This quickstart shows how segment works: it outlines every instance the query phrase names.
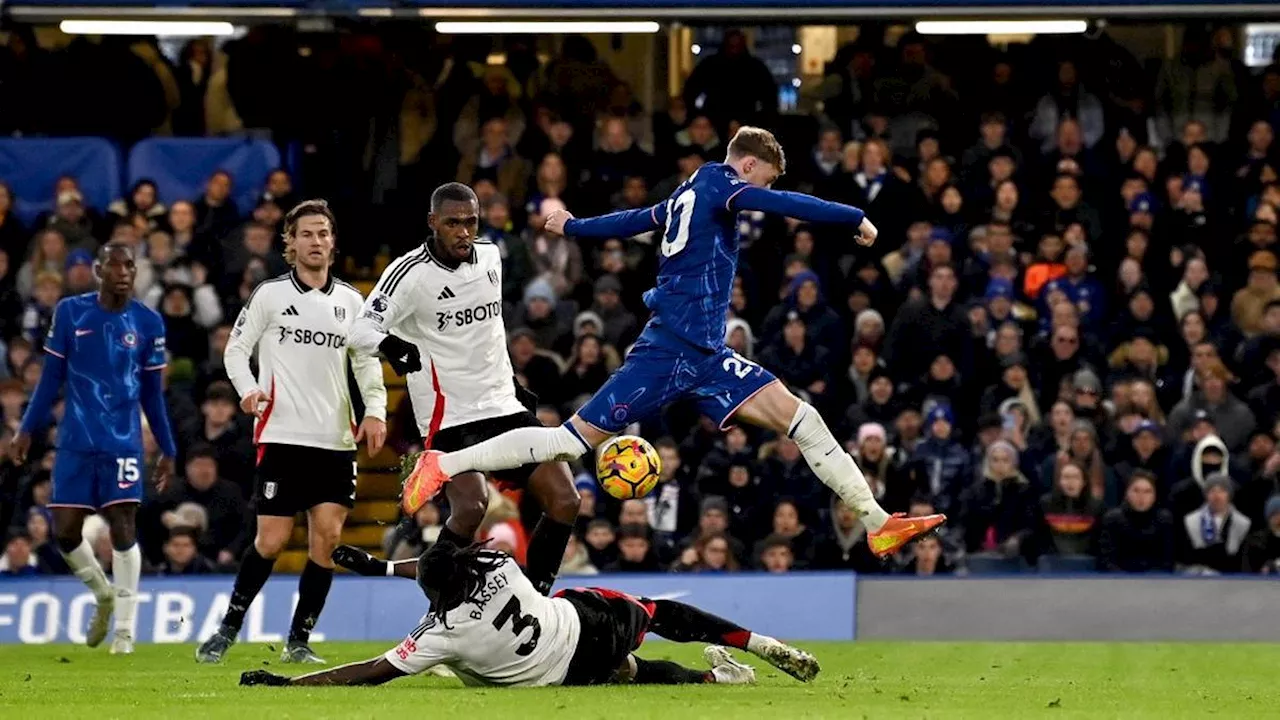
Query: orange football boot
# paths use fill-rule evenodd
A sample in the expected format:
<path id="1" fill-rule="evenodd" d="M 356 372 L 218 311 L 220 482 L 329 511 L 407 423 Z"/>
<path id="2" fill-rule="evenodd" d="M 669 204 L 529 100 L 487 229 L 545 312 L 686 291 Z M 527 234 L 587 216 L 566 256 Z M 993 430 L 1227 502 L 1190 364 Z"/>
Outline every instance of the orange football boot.
<path id="1" fill-rule="evenodd" d="M 439 468 L 439 456 L 443 453 L 435 450 L 427 450 L 420 453 L 412 470 L 403 481 L 401 499 L 401 507 L 407 515 L 412 516 L 442 490 L 444 484 L 451 479 Z"/>
<path id="2" fill-rule="evenodd" d="M 871 550 L 878 557 L 886 557 L 896 552 L 913 539 L 944 523 L 947 517 L 943 513 L 916 517 L 908 517 L 903 513 L 894 513 L 879 531 L 868 534 L 868 542 Z"/>

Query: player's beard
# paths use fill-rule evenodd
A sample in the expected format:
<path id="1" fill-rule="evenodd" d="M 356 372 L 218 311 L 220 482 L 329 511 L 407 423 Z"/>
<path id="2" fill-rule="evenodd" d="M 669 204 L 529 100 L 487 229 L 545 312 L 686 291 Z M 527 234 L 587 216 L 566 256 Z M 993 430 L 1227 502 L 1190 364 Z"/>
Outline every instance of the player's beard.
<path id="1" fill-rule="evenodd" d="M 328 270 L 332 264 L 332 250 L 324 255 L 323 259 L 317 262 L 312 260 L 308 255 L 299 254 L 296 258 L 296 264 L 309 272 L 323 272 Z"/>

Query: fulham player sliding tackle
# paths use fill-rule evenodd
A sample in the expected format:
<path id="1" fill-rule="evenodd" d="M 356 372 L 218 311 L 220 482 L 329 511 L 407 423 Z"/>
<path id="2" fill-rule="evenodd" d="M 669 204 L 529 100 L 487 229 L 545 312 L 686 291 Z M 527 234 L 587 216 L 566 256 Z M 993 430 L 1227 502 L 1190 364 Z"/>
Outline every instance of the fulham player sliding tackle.
<path id="1" fill-rule="evenodd" d="M 524 427 L 452 452 L 425 451 L 405 484 L 401 504 L 411 514 L 436 495 L 451 477 L 468 470 L 495 471 L 527 463 L 574 459 L 590 451 L 630 424 L 655 415 L 664 405 L 683 399 L 695 400 L 701 412 L 724 427 L 733 422 L 746 422 L 794 439 L 814 474 L 862 517 L 871 550 L 880 557 L 892 554 L 913 538 L 945 522 L 945 516 L 891 517 L 880 507 L 860 470 L 839 444 L 813 406 L 795 396 L 765 368 L 725 347 L 725 332 L 740 243 L 735 217 L 743 210 L 761 211 L 817 223 L 857 226 L 856 240 L 865 246 L 873 243 L 877 232 L 860 209 L 796 193 L 770 190 L 770 186 L 785 170 L 785 156 L 777 140 L 766 130 L 743 126 L 730 142 L 726 162 L 705 164 L 662 204 L 588 219 L 577 219 L 562 210 L 549 215 L 548 231 L 582 237 L 609 238 L 630 237 L 649 230 L 662 229 L 657 285 L 643 296 L 653 315 L 623 365 L 570 420 L 557 428 Z"/>
<path id="2" fill-rule="evenodd" d="M 425 553 L 417 562 L 417 580 L 432 604 L 429 612 L 403 642 L 380 657 L 290 679 L 262 670 L 243 673 L 239 684 L 281 686 L 377 685 L 444 664 L 468 685 L 527 686 L 575 686 L 630 682 L 640 684 L 750 683 L 755 681 L 755 670 L 734 660 L 725 645 L 750 652 L 800 680 L 809 682 L 821 669 L 812 655 L 683 603 L 634 597 L 602 588 L 572 589 L 548 599 L 535 589 L 511 557 L 478 544 L 459 549 L 447 545 L 442 551 Z M 650 631 L 677 642 L 715 642 L 703 651 L 710 670 L 694 670 L 669 661 L 639 659 L 632 654 Z"/>

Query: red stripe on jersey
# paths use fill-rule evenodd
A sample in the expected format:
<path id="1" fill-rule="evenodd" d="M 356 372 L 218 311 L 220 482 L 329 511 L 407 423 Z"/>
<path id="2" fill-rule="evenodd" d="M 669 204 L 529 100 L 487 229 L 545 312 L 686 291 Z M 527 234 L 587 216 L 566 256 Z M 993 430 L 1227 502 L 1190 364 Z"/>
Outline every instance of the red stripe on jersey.
<path id="1" fill-rule="evenodd" d="M 260 464 L 265 449 L 264 445 L 260 443 L 260 439 L 266 427 L 273 409 L 275 400 L 275 381 L 273 375 L 270 389 L 268 403 L 266 408 L 255 429 L 254 436 L 254 442 L 257 447 L 257 463 Z"/>
<path id="2" fill-rule="evenodd" d="M 435 364 L 432 358 L 431 363 L 431 372 L 432 386 L 436 397 L 428 430 L 424 442 L 424 448 L 430 449 L 435 435 L 440 429 L 445 411 L 446 399 L 441 390 Z"/>

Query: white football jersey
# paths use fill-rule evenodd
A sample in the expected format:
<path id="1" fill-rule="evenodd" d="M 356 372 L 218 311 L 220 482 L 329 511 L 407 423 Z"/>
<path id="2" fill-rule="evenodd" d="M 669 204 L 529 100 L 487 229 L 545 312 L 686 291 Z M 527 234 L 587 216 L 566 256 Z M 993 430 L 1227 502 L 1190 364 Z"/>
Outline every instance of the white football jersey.
<path id="1" fill-rule="evenodd" d="M 422 436 L 428 438 L 441 429 L 485 419 L 505 416 L 527 410 L 515 396 L 514 375 L 507 349 L 502 310 L 501 254 L 496 245 L 481 241 L 474 242 L 472 258 L 452 270 L 434 258 L 427 242 L 388 265 L 352 326 L 348 340 L 356 351 L 373 354 L 389 332 L 418 346 L 424 370 L 407 375 L 408 392 Z"/>
<path id="2" fill-rule="evenodd" d="M 576 609 L 566 600 L 546 597 L 537 592 L 514 560 L 508 557 L 498 568 L 490 573 L 479 604 L 464 604 L 448 612 L 445 623 L 429 616 L 402 642 L 383 656 L 388 662 L 406 674 L 418 674 L 435 665 L 447 665 L 467 685 L 534 686 L 557 685 L 564 681 L 580 638 L 581 622 Z"/>
<path id="3" fill-rule="evenodd" d="M 385 420 L 387 396 L 380 363 L 374 358 L 348 349 L 347 333 L 364 300 L 357 289 L 331 276 L 325 286 L 316 290 L 306 285 L 292 272 L 260 283 L 237 318 L 224 353 L 224 363 L 230 379 L 241 397 L 259 388 L 270 398 L 261 418 L 255 421 L 254 443 L 277 443 L 336 450 L 355 450 L 355 419 L 347 378 L 348 356 L 366 409 L 366 416 Z M 251 373 L 250 357 L 257 351 L 258 377 Z"/>

